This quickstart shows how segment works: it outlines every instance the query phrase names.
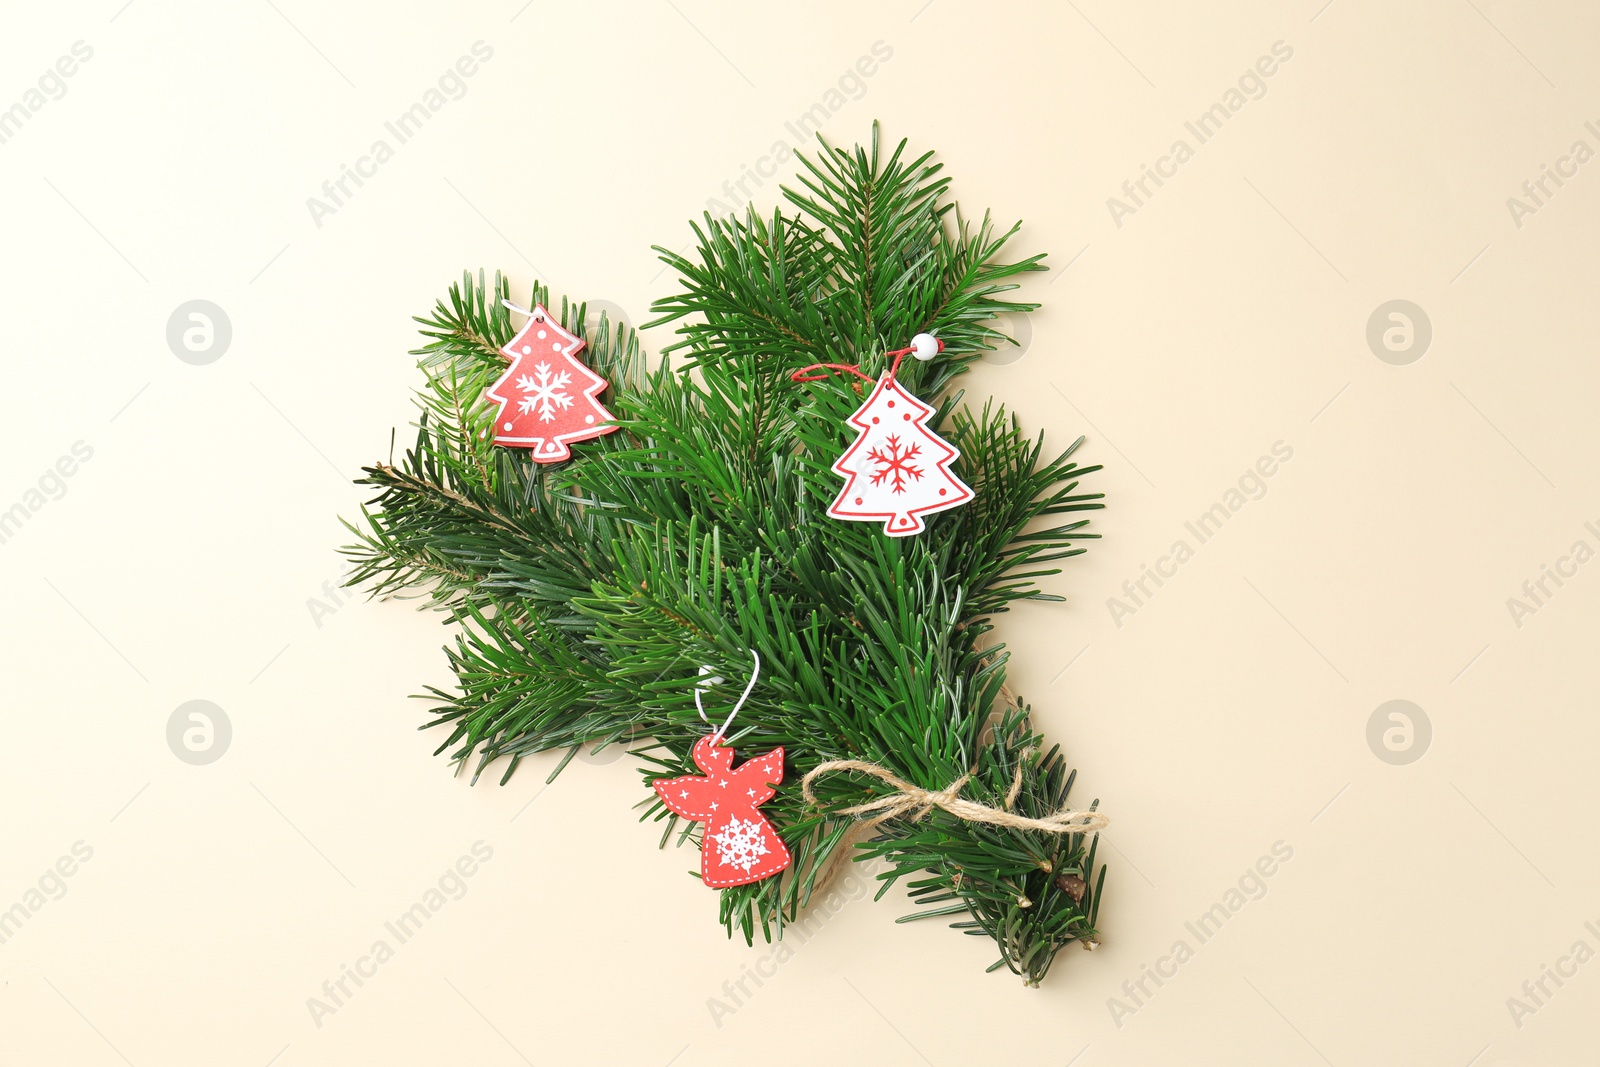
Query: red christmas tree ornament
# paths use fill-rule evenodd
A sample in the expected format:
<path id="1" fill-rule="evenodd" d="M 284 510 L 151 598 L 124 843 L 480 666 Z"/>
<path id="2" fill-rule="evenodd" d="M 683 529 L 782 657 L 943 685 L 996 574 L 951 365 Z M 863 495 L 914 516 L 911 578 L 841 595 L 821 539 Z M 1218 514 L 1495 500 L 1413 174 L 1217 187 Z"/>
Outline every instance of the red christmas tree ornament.
<path id="1" fill-rule="evenodd" d="M 826 513 L 834 518 L 853 521 L 883 521 L 885 533 L 893 537 L 912 536 L 925 530 L 924 516 L 960 505 L 973 497 L 973 491 L 949 469 L 960 453 L 925 425 L 934 410 L 906 391 L 896 380 L 896 371 L 906 353 L 927 360 L 944 345 L 928 335 L 918 335 L 911 347 L 887 354 L 897 357 L 859 409 L 847 421 L 861 433 L 831 468 L 847 481 Z M 823 368 L 849 371 L 870 382 L 854 365 L 820 364 L 793 373 L 795 381 L 819 380 L 820 376 L 806 376 L 809 370 Z"/>
<path id="2" fill-rule="evenodd" d="M 790 853 L 768 819 L 756 809 L 776 794 L 773 787 L 782 782 L 784 750 L 781 746 L 733 770 L 734 750 L 721 743 L 721 730 L 700 739 L 692 750 L 692 760 L 705 774 L 654 780 L 653 787 L 668 808 L 680 816 L 703 822 L 701 868 L 703 884 L 718 889 L 755 882 L 781 872 L 791 864 Z"/>
<path id="3" fill-rule="evenodd" d="M 542 305 L 534 306 L 520 332 L 500 350 L 512 360 L 503 376 L 483 394 L 500 404 L 494 423 L 494 444 L 528 447 L 535 462 L 552 463 L 570 459 L 569 444 L 614 432 L 611 413 L 594 398 L 609 384 L 576 358 L 586 342 L 559 326 Z"/>

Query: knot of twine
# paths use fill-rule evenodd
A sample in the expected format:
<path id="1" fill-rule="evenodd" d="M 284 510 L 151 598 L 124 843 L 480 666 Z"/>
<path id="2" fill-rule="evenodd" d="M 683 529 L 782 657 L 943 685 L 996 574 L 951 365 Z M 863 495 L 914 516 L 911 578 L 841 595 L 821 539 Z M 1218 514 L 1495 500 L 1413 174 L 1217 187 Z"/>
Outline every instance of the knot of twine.
<path id="1" fill-rule="evenodd" d="M 837 810 L 834 815 L 871 816 L 865 823 L 870 827 L 892 818 L 909 815 L 919 821 L 936 807 L 966 821 L 1055 833 L 1084 833 L 1098 831 L 1109 825 L 1109 817 L 1096 811 L 1078 811 L 1064 808 L 1042 818 L 1025 817 L 1008 811 L 1021 791 L 1023 769 L 1020 761 L 1002 809 L 959 797 L 960 790 L 973 778 L 969 772 L 943 790 L 927 790 L 905 781 L 879 765 L 861 760 L 835 760 L 822 763 L 805 775 L 801 783 L 803 796 L 809 805 L 819 806 L 813 790 L 814 781 L 825 774 L 852 771 L 870 775 L 895 788 L 897 792 L 866 802 Z"/>

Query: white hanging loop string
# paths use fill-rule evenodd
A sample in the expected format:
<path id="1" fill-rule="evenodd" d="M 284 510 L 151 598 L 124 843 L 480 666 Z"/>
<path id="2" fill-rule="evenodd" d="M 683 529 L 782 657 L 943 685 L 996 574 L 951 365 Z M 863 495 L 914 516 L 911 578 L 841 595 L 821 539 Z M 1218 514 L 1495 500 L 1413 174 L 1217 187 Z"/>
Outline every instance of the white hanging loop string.
<path id="1" fill-rule="evenodd" d="M 750 649 L 754 662 L 753 672 L 743 692 L 733 707 L 724 723 L 712 735 L 714 742 L 719 740 L 724 736 L 752 691 L 759 676 L 761 663 L 759 655 L 754 649 Z M 694 693 L 696 706 L 703 721 L 710 725 L 710 721 L 703 706 L 702 699 L 704 685 L 697 684 Z M 699 673 L 703 676 L 710 673 L 713 668 L 703 665 Z M 707 684 L 717 684 L 724 680 L 719 677 L 708 679 Z"/>
<path id="2" fill-rule="evenodd" d="M 533 312 L 529 309 L 525 309 L 508 299 L 502 299 L 501 303 L 507 309 L 525 316 L 531 316 Z"/>

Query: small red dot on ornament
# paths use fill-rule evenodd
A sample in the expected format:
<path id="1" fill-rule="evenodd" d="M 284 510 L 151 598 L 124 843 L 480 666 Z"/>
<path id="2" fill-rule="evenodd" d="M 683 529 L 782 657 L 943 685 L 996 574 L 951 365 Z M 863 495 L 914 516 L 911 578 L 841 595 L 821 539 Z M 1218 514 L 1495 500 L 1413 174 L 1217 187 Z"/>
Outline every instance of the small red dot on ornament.
<path id="1" fill-rule="evenodd" d="M 947 494 L 947 489 L 941 488 L 938 495 L 943 496 Z"/>
<path id="2" fill-rule="evenodd" d="M 895 401 L 890 399 L 887 403 L 887 407 L 893 408 L 895 405 Z"/>
<path id="3" fill-rule="evenodd" d="M 873 425 L 879 423 L 880 419 L 877 417 L 873 417 L 872 421 Z"/>
<path id="4" fill-rule="evenodd" d="M 855 499 L 855 505 L 861 505 L 863 502 L 863 498 L 859 497 Z"/>
<path id="5" fill-rule="evenodd" d="M 904 420 L 908 421 L 912 418 L 910 413 L 906 413 L 902 416 Z"/>

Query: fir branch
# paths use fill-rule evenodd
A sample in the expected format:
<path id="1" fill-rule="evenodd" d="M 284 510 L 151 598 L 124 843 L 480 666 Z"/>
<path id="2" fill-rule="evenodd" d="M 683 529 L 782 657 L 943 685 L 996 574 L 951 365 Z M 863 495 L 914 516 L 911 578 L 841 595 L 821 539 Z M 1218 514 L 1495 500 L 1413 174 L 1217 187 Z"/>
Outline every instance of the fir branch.
<path id="1" fill-rule="evenodd" d="M 499 349 L 512 337 L 504 278 L 466 275 L 425 319 L 418 441 L 399 461 L 366 467 L 364 482 L 379 488 L 356 531 L 354 579 L 382 592 L 426 588 L 462 625 L 448 653 L 455 686 L 426 693 L 447 754 L 476 777 L 501 759 L 508 777 L 528 753 L 629 742 L 644 780 L 692 771 L 688 751 L 704 731 L 692 701 L 700 664 L 741 679 L 757 651 L 765 669 L 729 740 L 744 752 L 785 746 L 789 783 L 828 759 L 865 758 L 928 790 L 970 775 L 967 796 L 1000 805 L 1020 771 L 1015 811 L 1036 818 L 1063 807 L 1074 780 L 1057 748 L 1044 753 L 1025 706 L 1005 694 L 1005 649 L 982 644 L 996 615 L 1021 598 L 1049 599 L 1036 584 L 1092 537 L 1081 515 L 1103 506 L 1074 457 L 1081 440 L 1053 459 L 997 405 L 970 414 L 946 387 L 983 350 L 1006 341 L 994 318 L 1035 306 L 1007 298 L 1021 274 L 1043 269 L 1040 255 L 1008 259 L 1018 229 L 965 220 L 947 198 L 949 181 L 929 155 L 881 154 L 875 126 L 871 147 L 802 158 L 801 190 L 784 190 L 789 212 L 699 221 L 691 255 L 657 250 L 680 277 L 681 290 L 655 303 L 656 323 L 676 323 L 679 367 L 666 360 L 646 374 L 635 336 L 562 299 L 560 322 L 590 340 L 589 365 L 609 380 L 619 428 L 552 470 L 492 444 L 483 392 L 506 365 Z M 967 823 L 940 811 L 884 823 L 854 858 L 881 858 L 886 886 L 904 880 L 921 916 L 960 916 L 957 928 L 994 940 L 1002 966 L 1037 984 L 1065 944 L 1093 941 L 1102 877 L 1093 839 Z M 787 373 L 804 362 L 859 362 L 870 375 L 884 369 L 883 352 L 928 329 L 947 342 L 943 359 L 901 367 L 906 386 L 938 403 L 930 424 L 961 449 L 956 469 L 977 494 L 966 506 L 933 517 L 924 536 L 890 540 L 874 525 L 824 519 L 839 482 L 829 467 L 853 433 L 843 422 L 861 396 L 841 382 L 795 385 Z M 721 891 L 721 921 L 748 940 L 782 935 L 848 841 L 850 820 L 831 813 L 874 795 L 874 785 L 840 777 L 819 784 L 817 809 L 786 785 L 765 808 L 794 856 L 786 876 Z M 640 817 L 663 823 L 662 842 L 698 843 L 698 834 L 647 792 Z"/>

